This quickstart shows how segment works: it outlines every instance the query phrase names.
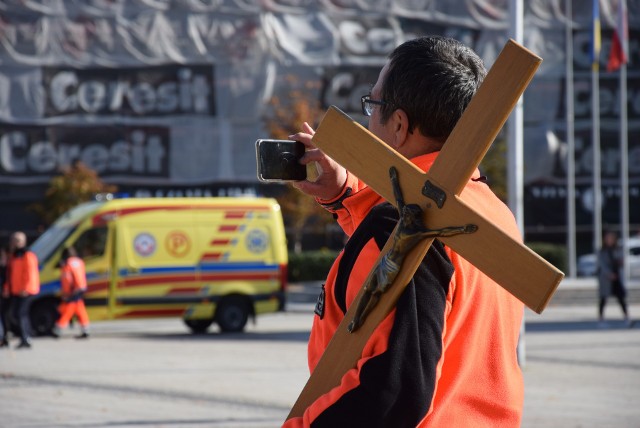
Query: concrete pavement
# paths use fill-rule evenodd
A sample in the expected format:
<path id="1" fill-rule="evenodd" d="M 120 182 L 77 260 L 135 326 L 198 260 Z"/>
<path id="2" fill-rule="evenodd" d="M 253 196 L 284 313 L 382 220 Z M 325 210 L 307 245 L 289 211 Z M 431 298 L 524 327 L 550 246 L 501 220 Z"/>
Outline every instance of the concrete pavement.
<path id="1" fill-rule="evenodd" d="M 37 338 L 33 350 L 0 349 L 0 426 L 10 428 L 144 427 L 193 428 L 216 427 L 275 427 L 280 425 L 307 379 L 306 344 L 311 323 L 313 302 L 291 302 L 286 313 L 263 316 L 243 334 L 223 335 L 214 330 L 208 335 L 194 336 L 176 319 L 94 322 L 92 338 L 87 341 L 73 340 L 71 332 L 61 339 Z M 527 310 L 526 319 L 524 378 L 526 390 L 523 427 L 601 428 L 608 427 L 640 428 L 640 323 L 629 329 L 622 322 L 619 308 L 612 298 L 607 308 L 608 322 L 604 325 L 597 324 L 595 303 L 586 305 L 552 303 L 541 316 Z M 630 312 L 640 320 L 640 304 L 633 304 Z"/>
<path id="2" fill-rule="evenodd" d="M 561 305 L 550 306 L 541 316 L 529 311 L 526 315 L 525 351 L 526 359 L 523 371 L 525 382 L 525 412 L 522 426 L 529 428 L 557 427 L 594 428 L 615 427 L 640 428 L 640 407 L 637 402 L 640 395 L 640 325 L 636 322 L 631 329 L 623 322 L 621 312 L 616 302 L 611 301 L 604 312 L 608 319 L 603 325 L 597 322 L 597 310 L 595 306 Z M 631 315 L 640 317 L 640 304 L 630 306 Z"/>
<path id="3" fill-rule="evenodd" d="M 624 323 L 621 310 L 615 298 L 609 298 L 605 311 L 605 323 L 599 323 L 597 319 L 597 285 L 594 278 L 567 278 L 561 284 L 549 305 L 541 315 L 526 309 L 525 322 L 523 375 L 525 380 L 525 407 L 522 428 L 603 428 L 607 427 L 640 428 L 640 302 L 640 280 L 631 281 L 628 288 L 629 311 L 634 322 L 631 327 Z M 300 302 L 312 300 L 319 290 L 320 284 L 307 283 L 294 286 L 297 290 L 291 298 Z"/>

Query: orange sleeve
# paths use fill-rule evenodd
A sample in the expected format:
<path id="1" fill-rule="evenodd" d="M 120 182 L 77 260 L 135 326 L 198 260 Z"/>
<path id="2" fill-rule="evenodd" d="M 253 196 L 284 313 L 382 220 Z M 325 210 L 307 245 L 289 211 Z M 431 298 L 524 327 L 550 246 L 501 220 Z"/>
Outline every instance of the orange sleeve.
<path id="1" fill-rule="evenodd" d="M 61 292 L 63 296 L 67 296 L 71 294 L 72 288 L 72 276 L 69 269 L 68 265 L 63 265 L 60 269 Z"/>
<path id="2" fill-rule="evenodd" d="M 32 251 L 27 251 L 25 254 L 25 258 L 26 264 L 25 269 L 26 273 L 25 284 L 25 291 L 32 295 L 38 294 L 40 290 L 40 284 L 38 264 L 37 256 Z"/>
<path id="3" fill-rule="evenodd" d="M 357 194 L 368 186 L 354 175 L 347 171 L 347 179 L 340 194 L 335 198 L 331 200 L 326 200 L 316 199 L 317 202 L 324 206 L 327 210 L 335 215 L 338 223 L 347 235 L 351 236 L 354 231 L 363 217 L 363 213 L 353 212 L 359 205 L 350 204 L 348 209 L 345 202 Z M 340 208 L 329 208 L 330 205 L 340 201 L 342 203 Z"/>
<path id="4" fill-rule="evenodd" d="M 293 418 L 285 422 L 284 426 L 288 428 L 295 427 L 308 427 L 327 409 L 348 392 L 359 386 L 361 381 L 361 370 L 368 360 L 384 353 L 387 348 L 389 335 L 393 326 L 395 315 L 395 309 L 376 328 L 363 349 L 362 355 L 354 368 L 350 370 L 343 376 L 340 384 L 327 393 L 321 396 L 308 407 L 301 418 Z M 314 321 L 314 327 L 309 343 L 310 369 L 313 370 L 333 335 L 338 324 L 343 316 L 341 311 L 332 301 L 328 298 L 325 318 L 321 322 L 317 317 Z M 373 239 L 365 245 L 356 261 L 350 277 L 346 295 L 347 308 L 352 304 L 360 288 L 374 264 L 380 251 Z M 332 327 L 321 329 L 321 324 L 328 324 Z"/>
<path id="5" fill-rule="evenodd" d="M 79 258 L 70 259 L 70 264 L 71 272 L 73 279 L 73 284 L 72 291 L 83 290 L 87 288 L 86 278 L 85 267 L 83 260 Z"/>

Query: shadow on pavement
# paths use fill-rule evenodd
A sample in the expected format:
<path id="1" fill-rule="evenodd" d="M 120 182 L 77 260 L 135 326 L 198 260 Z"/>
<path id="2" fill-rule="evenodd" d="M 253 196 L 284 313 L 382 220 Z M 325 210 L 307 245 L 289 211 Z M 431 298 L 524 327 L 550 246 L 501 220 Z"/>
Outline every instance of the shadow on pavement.
<path id="1" fill-rule="evenodd" d="M 640 327 L 640 321 L 636 320 L 631 323 L 631 325 L 622 320 L 614 320 L 601 322 L 593 320 L 595 321 L 541 321 L 526 323 L 526 333 L 532 333 L 541 332 L 545 333 L 552 332 L 570 332 L 591 331 L 624 330 L 635 329 Z"/>
<path id="2" fill-rule="evenodd" d="M 104 332 L 93 335 L 96 337 L 103 338 L 132 338 L 144 340 L 162 340 L 191 341 L 236 341 L 240 342 L 247 341 L 262 341 L 301 342 L 305 343 L 308 342 L 310 332 L 307 330 L 300 331 L 270 332 L 221 333 L 214 331 L 203 334 L 193 334 L 189 332 L 180 333 L 148 332 L 138 332 L 134 331 L 124 332 Z"/>

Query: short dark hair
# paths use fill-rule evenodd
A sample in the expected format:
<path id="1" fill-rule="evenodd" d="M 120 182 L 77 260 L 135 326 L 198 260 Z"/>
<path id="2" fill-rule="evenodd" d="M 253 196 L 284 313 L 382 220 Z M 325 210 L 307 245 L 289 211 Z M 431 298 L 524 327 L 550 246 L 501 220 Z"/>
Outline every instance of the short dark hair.
<path id="1" fill-rule="evenodd" d="M 61 255 L 61 259 L 66 260 L 71 257 L 76 257 L 77 255 L 77 253 L 74 247 L 72 246 L 68 247 L 66 247 L 62 250 Z"/>
<path id="2" fill-rule="evenodd" d="M 453 129 L 486 75 L 486 70 L 482 61 L 473 50 L 454 39 L 438 36 L 427 36 L 407 41 L 397 47 L 389 56 L 389 65 L 382 86 L 381 99 L 387 103 L 381 107 L 381 119 L 383 123 L 388 120 L 395 109 L 402 109 L 408 116 L 410 132 L 417 128 L 425 136 L 444 142 Z"/>

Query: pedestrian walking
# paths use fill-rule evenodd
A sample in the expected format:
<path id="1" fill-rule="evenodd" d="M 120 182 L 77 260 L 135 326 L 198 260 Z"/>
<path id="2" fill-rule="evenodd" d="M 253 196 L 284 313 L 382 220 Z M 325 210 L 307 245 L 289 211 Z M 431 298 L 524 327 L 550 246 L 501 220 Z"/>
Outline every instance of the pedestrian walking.
<path id="1" fill-rule="evenodd" d="M 9 347 L 8 336 L 8 330 L 9 326 L 8 322 L 9 294 L 8 289 L 6 292 L 4 286 L 6 279 L 6 274 L 8 259 L 8 250 L 4 247 L 0 247 L 0 348 Z"/>
<path id="2" fill-rule="evenodd" d="M 631 322 L 628 312 L 628 308 L 626 299 L 627 291 L 621 279 L 621 272 L 623 264 L 622 251 L 618 244 L 618 238 L 616 233 L 609 231 L 604 234 L 602 247 L 598 254 L 598 273 L 599 295 L 599 322 L 602 326 L 604 322 L 604 311 L 608 297 L 614 295 L 619 303 L 623 313 L 625 323 L 630 326 Z"/>
<path id="3" fill-rule="evenodd" d="M 67 328 L 74 315 L 77 317 L 80 324 L 81 332 L 76 338 L 89 338 L 89 319 L 84 302 L 84 294 L 87 288 L 86 274 L 84 261 L 78 257 L 74 247 L 69 247 L 62 250 L 60 265 L 60 270 L 62 297 L 62 302 L 59 308 L 60 316 L 56 323 L 52 333 L 54 337 L 59 337 L 61 330 Z"/>
<path id="4" fill-rule="evenodd" d="M 27 242 L 26 235 L 20 231 L 12 233 L 10 240 L 10 255 L 7 266 L 5 286 L 5 292 L 10 295 L 11 303 L 11 312 L 12 318 L 18 320 L 20 335 L 20 342 L 17 348 L 31 348 L 31 326 L 29 314 L 29 309 L 34 298 L 39 294 L 40 286 L 37 255 L 27 249 Z"/>

